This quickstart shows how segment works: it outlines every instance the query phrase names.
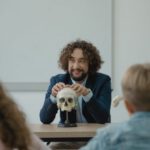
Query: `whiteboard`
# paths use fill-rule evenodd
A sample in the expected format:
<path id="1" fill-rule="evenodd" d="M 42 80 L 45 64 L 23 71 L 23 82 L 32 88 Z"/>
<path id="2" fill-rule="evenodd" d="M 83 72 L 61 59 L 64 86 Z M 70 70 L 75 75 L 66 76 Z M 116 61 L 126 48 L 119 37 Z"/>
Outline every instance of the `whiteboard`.
<path id="1" fill-rule="evenodd" d="M 11 90 L 45 90 L 51 76 L 63 72 L 58 66 L 58 60 L 60 52 L 64 46 L 70 42 L 78 39 L 85 40 L 93 43 L 100 51 L 101 56 L 105 63 L 102 66 L 101 72 L 111 75 L 112 56 L 111 53 L 111 28 L 112 24 L 111 19 L 111 0 L 12 0 L 1 0 L 0 3 L 0 80 Z"/>

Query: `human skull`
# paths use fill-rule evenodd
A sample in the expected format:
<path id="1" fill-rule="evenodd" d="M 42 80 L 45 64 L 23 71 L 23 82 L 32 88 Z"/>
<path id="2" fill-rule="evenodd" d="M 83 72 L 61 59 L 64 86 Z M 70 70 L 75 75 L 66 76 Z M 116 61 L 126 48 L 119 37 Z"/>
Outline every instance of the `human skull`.
<path id="1" fill-rule="evenodd" d="M 58 92 L 56 99 L 57 99 L 57 106 L 60 110 L 61 108 L 61 111 L 66 111 L 70 112 L 73 108 L 75 108 L 77 99 L 77 95 L 75 91 L 72 89 L 68 87 L 64 88 Z"/>

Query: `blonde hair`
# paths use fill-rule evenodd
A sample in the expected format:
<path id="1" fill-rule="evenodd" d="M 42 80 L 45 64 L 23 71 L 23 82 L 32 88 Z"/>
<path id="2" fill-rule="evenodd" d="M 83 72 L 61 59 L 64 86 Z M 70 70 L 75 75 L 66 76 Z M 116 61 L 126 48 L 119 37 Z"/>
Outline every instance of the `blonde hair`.
<path id="1" fill-rule="evenodd" d="M 7 147 L 11 149 L 16 148 L 19 150 L 28 150 L 28 146 L 32 143 L 30 143 L 31 141 L 30 132 L 26 124 L 25 117 L 23 113 L 23 112 L 20 111 L 16 104 L 6 93 L 3 88 L 1 84 L 0 85 L 0 139 L 4 144 Z"/>
<path id="2" fill-rule="evenodd" d="M 137 110 L 142 111 L 150 111 L 150 63 L 146 63 L 148 64 L 137 64 L 130 67 L 126 72 L 122 80 L 122 88 L 125 100 L 127 100 L 134 104 L 137 109 Z"/>

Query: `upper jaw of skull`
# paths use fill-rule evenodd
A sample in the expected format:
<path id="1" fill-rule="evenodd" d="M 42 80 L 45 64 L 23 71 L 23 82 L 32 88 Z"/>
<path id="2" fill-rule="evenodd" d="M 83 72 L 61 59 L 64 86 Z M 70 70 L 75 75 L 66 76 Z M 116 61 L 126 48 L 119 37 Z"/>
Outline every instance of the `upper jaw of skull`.
<path id="1" fill-rule="evenodd" d="M 60 110 L 61 108 L 61 111 L 66 111 L 70 112 L 71 110 L 75 108 L 76 104 L 76 100 L 77 96 L 75 92 L 75 91 L 70 88 L 65 88 L 60 91 L 58 93 L 56 99 L 57 97 L 57 106 Z"/>

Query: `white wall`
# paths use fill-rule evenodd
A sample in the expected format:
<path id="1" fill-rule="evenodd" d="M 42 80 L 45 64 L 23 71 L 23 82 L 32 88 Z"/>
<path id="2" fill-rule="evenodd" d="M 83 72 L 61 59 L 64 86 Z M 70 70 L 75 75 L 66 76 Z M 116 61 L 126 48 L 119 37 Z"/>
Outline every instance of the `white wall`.
<path id="1" fill-rule="evenodd" d="M 122 75 L 126 68 L 130 65 L 136 63 L 140 63 L 149 61 L 150 63 L 150 14 L 150 0 L 112 0 L 113 4 L 113 11 L 112 15 L 113 25 L 112 31 L 113 29 L 112 37 L 113 41 L 112 42 L 112 49 L 113 59 L 112 64 L 113 68 L 112 69 L 112 73 L 113 77 L 112 78 L 114 91 L 113 92 L 113 96 L 120 94 L 121 94 L 120 83 Z M 44 93 L 43 92 L 39 93 L 34 92 L 30 93 L 30 92 L 26 93 L 14 92 L 16 93 L 11 93 L 12 95 L 20 105 L 23 105 L 23 107 L 27 115 L 30 122 L 39 122 L 39 118 L 38 118 L 40 106 L 38 105 L 40 104 L 42 105 L 44 98 Z M 119 122 L 128 119 L 128 115 L 126 111 L 122 102 L 121 102 L 119 106 L 119 107 L 111 109 L 112 117 L 112 122 Z M 32 112 L 32 114 L 29 113 Z"/>
<path id="2" fill-rule="evenodd" d="M 111 18 L 111 0 L 68 0 L 27 0 L 23 1 L 17 0 L 0 1 L 0 21 L 1 19 L 0 28 L 0 69 L 1 67 L 0 79 L 7 85 L 9 89 L 22 90 L 36 90 L 40 88 L 40 86 L 43 91 L 43 85 L 48 84 L 50 76 L 55 74 L 62 73 L 62 70 L 57 66 L 57 62 L 60 51 L 68 42 L 73 41 L 79 38 L 85 40 L 90 41 L 100 49 L 100 53 L 103 59 L 106 61 L 101 71 L 111 75 L 111 26 L 110 22 Z"/>
<path id="3" fill-rule="evenodd" d="M 120 83 L 122 75 L 127 67 L 132 64 L 137 63 L 150 62 L 150 0 L 113 0 L 113 34 L 112 32 L 113 38 L 112 36 L 113 42 L 113 48 L 112 46 L 113 52 L 112 51 L 113 57 L 113 70 L 112 68 L 113 74 L 113 82 L 114 90 L 113 95 L 121 94 Z M 123 103 L 121 103 L 120 107 L 116 108 L 117 109 L 112 108 L 112 121 L 116 122 L 124 120 L 128 118 L 128 116 L 124 108 Z"/>

